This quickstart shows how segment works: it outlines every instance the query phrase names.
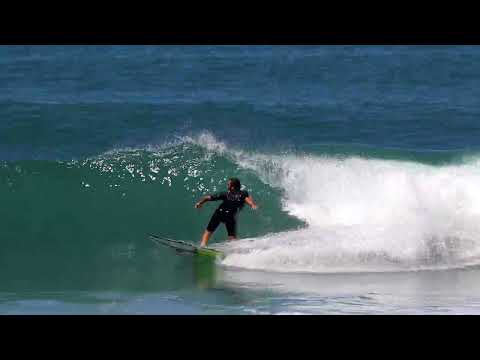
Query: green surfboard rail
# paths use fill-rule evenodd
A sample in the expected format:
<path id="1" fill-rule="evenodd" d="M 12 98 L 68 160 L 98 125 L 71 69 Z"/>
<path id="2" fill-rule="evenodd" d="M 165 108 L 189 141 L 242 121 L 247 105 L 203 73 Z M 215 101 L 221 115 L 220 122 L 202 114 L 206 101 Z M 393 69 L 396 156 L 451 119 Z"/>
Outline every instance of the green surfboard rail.
<path id="1" fill-rule="evenodd" d="M 174 249 L 179 252 L 195 254 L 196 255 L 213 259 L 223 259 L 226 255 L 222 252 L 211 248 L 205 247 L 200 247 L 188 242 L 179 240 L 172 239 L 158 235 L 149 234 L 150 239 L 157 244 L 163 245 Z"/>

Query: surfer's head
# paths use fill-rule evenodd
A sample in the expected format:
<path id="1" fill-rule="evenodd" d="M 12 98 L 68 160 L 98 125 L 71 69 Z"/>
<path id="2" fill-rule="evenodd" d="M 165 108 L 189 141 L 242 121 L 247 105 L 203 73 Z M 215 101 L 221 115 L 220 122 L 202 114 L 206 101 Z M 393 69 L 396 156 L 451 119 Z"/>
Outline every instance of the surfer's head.
<path id="1" fill-rule="evenodd" d="M 227 183 L 228 190 L 231 191 L 239 191 L 241 187 L 241 184 L 239 179 L 235 178 L 230 178 Z"/>

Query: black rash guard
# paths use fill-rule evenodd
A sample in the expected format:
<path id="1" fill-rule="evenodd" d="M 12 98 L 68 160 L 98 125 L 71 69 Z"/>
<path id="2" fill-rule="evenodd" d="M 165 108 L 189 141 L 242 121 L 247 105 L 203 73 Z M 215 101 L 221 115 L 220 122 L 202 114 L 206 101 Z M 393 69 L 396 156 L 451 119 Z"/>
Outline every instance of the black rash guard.
<path id="1" fill-rule="evenodd" d="M 218 207 L 212 216 L 206 230 L 210 232 L 214 232 L 220 223 L 223 222 L 227 229 L 228 236 L 236 236 L 237 229 L 236 216 L 238 212 L 242 209 L 245 203 L 245 200 L 249 195 L 247 191 L 235 191 L 231 192 L 224 192 L 212 195 L 211 194 L 210 201 L 214 201 L 223 200 L 222 204 Z"/>
<path id="2" fill-rule="evenodd" d="M 222 204 L 217 208 L 216 212 L 219 212 L 227 216 L 232 216 L 237 214 L 243 207 L 245 203 L 245 199 L 249 196 L 248 192 L 240 190 L 241 191 L 223 192 L 212 195 L 211 196 L 210 200 L 213 201 L 223 200 Z"/>

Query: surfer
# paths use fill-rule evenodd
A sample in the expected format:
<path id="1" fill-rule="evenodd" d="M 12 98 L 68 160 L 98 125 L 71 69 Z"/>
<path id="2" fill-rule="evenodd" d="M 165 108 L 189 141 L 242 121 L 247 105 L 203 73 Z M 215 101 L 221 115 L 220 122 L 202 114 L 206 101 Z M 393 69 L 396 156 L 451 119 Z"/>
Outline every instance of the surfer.
<path id="1" fill-rule="evenodd" d="M 241 185 L 239 179 L 235 178 L 230 178 L 227 183 L 228 192 L 221 192 L 216 194 L 204 196 L 195 206 L 199 210 L 205 202 L 223 200 L 222 204 L 215 210 L 202 237 L 201 246 L 202 247 L 206 246 L 212 234 L 221 222 L 225 224 L 227 231 L 229 240 L 236 239 L 236 234 L 237 222 L 236 217 L 246 202 L 253 209 L 257 209 L 257 206 L 247 191 L 241 189 Z"/>

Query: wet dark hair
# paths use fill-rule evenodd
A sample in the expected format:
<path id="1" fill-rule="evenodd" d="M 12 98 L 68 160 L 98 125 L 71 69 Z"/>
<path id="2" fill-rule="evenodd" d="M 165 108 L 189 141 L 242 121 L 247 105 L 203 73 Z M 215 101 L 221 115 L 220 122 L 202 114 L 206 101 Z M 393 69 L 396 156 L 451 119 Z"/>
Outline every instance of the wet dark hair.
<path id="1" fill-rule="evenodd" d="M 241 186 L 240 180 L 237 178 L 231 178 L 227 181 L 231 182 L 235 190 L 240 190 Z"/>

